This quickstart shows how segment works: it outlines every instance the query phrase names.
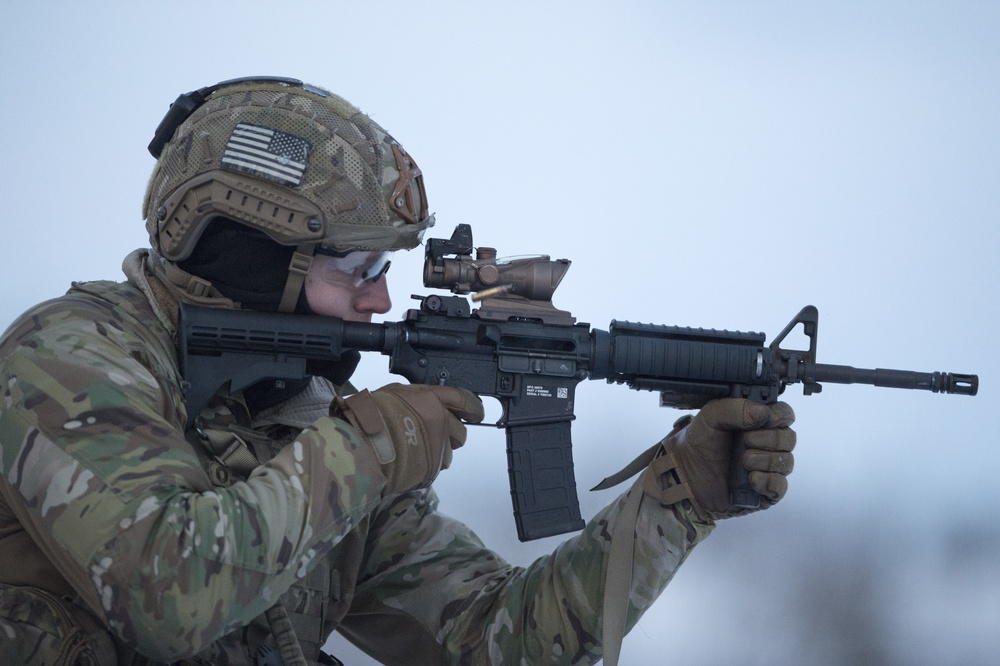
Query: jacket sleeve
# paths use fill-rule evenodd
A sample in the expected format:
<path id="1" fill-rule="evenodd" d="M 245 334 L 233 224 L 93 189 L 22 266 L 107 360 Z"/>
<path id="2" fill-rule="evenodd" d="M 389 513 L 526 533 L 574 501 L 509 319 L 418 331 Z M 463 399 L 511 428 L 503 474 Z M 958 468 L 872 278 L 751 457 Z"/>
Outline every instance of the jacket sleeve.
<path id="1" fill-rule="evenodd" d="M 212 488 L 197 450 L 183 438 L 183 414 L 169 407 L 170 381 L 149 358 L 149 344 L 119 312 L 83 303 L 67 303 L 64 297 L 59 307 L 42 307 L 18 320 L 0 345 L 0 461 L 0 490 L 24 527 L 75 590 L 112 631 L 150 657 L 168 662 L 193 653 L 264 611 L 378 503 L 385 481 L 373 454 L 343 422 L 322 418 L 245 481 L 226 488 Z"/>
<path id="2" fill-rule="evenodd" d="M 526 568 L 512 566 L 490 550 L 464 525 L 437 512 L 434 494 L 411 493 L 396 499 L 380 516 L 369 537 L 369 557 L 349 613 L 339 631 L 385 664 L 437 663 L 446 664 L 594 664 L 601 658 L 603 593 L 612 533 L 625 501 L 625 494 L 589 521 L 584 530 Z M 647 499 L 642 502 L 637 525 L 627 627 L 631 628 L 657 598 L 696 543 L 708 536 L 712 527 L 696 522 L 682 507 L 664 507 Z"/>

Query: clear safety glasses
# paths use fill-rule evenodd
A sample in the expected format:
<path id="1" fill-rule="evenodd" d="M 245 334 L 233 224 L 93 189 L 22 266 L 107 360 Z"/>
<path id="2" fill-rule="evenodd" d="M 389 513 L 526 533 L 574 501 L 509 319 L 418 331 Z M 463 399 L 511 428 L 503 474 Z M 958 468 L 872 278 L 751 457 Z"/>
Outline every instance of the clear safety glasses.
<path id="1" fill-rule="evenodd" d="M 347 285 L 356 288 L 367 282 L 375 283 L 387 272 L 391 263 L 392 251 L 357 251 L 345 253 L 335 253 L 327 251 L 319 250 L 313 260 L 320 263 L 321 275 L 322 279 L 333 284 Z"/>

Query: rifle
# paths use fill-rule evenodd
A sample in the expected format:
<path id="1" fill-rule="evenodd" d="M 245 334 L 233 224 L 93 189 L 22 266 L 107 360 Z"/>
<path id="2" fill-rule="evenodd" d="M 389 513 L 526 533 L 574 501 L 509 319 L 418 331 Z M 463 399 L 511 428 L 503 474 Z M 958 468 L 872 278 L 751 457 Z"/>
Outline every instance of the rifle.
<path id="1" fill-rule="evenodd" d="M 569 259 L 552 260 L 546 255 L 498 259 L 494 248 L 479 248 L 474 260 L 471 226 L 459 225 L 450 239 L 429 239 L 425 248 L 424 286 L 449 289 L 455 296 L 413 296 L 421 302 L 398 323 L 349 322 L 329 317 L 218 309 L 182 304 L 180 311 L 180 368 L 184 378 L 189 428 L 214 394 L 227 383 L 232 394 L 263 380 L 280 381 L 306 379 L 309 360 L 337 361 L 347 350 L 376 351 L 389 356 L 389 370 L 413 383 L 451 385 L 498 399 L 504 411 L 495 426 L 505 428 L 513 509 L 519 540 L 526 541 L 582 529 L 573 466 L 570 430 L 576 385 L 585 379 L 603 379 L 639 390 L 659 391 L 661 406 L 693 410 L 716 398 L 741 397 L 767 404 L 775 402 L 788 384 L 802 383 L 805 395 L 821 392 L 821 382 L 851 383 L 969 395 L 978 393 L 978 376 L 938 372 L 928 373 L 822 364 L 816 361 L 818 309 L 805 306 L 770 345 L 765 346 L 765 334 L 757 333 L 612 321 L 607 331 L 592 328 L 552 305 L 551 298 L 569 267 Z M 740 450 L 734 451 L 730 477 L 731 502 L 740 507 L 759 507 L 760 496 L 751 488 Z M 786 336 L 801 325 L 809 343 L 806 350 L 782 348 Z M 481 306 L 473 311 L 466 294 Z"/>

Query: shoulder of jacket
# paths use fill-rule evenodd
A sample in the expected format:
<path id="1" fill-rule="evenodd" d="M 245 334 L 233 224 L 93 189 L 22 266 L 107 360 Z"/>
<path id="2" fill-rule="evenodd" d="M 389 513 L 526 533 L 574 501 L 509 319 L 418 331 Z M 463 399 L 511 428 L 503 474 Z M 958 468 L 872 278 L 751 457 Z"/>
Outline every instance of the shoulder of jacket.
<path id="1" fill-rule="evenodd" d="M 12 362 L 24 353 L 46 361 L 38 372 L 46 373 L 52 371 L 51 363 L 64 359 L 71 362 L 76 350 L 85 349 L 90 356 L 98 355 L 101 363 L 121 364 L 119 369 L 128 371 L 129 363 L 138 363 L 150 374 L 149 378 L 165 401 L 160 407 L 166 417 L 181 423 L 183 408 L 182 381 L 175 345 L 171 334 L 155 316 L 145 295 L 134 285 L 109 281 L 73 283 L 72 288 L 64 295 L 38 304 L 20 316 L 0 339 L 0 374 L 10 371 L 8 361 Z"/>

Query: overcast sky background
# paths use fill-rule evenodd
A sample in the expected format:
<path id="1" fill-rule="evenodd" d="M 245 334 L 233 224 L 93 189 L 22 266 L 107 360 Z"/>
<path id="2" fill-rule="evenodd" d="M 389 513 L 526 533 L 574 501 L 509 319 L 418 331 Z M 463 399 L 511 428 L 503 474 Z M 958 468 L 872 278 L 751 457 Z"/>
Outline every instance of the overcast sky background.
<path id="1" fill-rule="evenodd" d="M 358 105 L 401 141 L 424 171 L 437 236 L 447 237 L 457 223 L 472 223 L 477 244 L 497 247 L 501 255 L 545 253 L 574 262 L 553 302 L 600 329 L 614 319 L 767 332 L 769 340 L 807 303 L 820 308 L 819 361 L 859 366 L 980 373 L 978 398 L 829 384 L 821 395 L 785 394 L 798 413 L 796 467 L 786 501 L 764 514 L 726 523 L 700 548 L 626 642 L 623 663 L 859 663 L 996 663 L 1000 658 L 1000 492 L 997 289 L 1000 285 L 1000 4 L 991 2 L 537 2 L 532 4 L 435 2 L 181 2 L 6 2 L 0 12 L 0 82 L 4 84 L 0 267 L 0 328 L 35 302 L 64 293 L 71 280 L 120 279 L 120 260 L 146 242 L 140 204 L 153 161 L 144 147 L 175 96 L 224 79 L 255 74 L 290 76 L 330 88 Z M 662 436 L 680 413 L 657 408 L 657 396 L 596 382 L 580 385 L 574 434 L 577 477 L 586 518 L 616 496 L 585 491 Z M 443 510 L 464 519 L 507 559 L 523 564 L 555 547 L 557 538 L 519 545 L 510 513 L 503 431 L 479 427 L 438 484 Z M 419 251 L 393 262 L 394 321 L 421 291 Z M 391 380 L 384 357 L 369 357 L 355 382 L 373 387 Z M 351 665 L 371 663 L 336 640 L 330 647 Z"/>

